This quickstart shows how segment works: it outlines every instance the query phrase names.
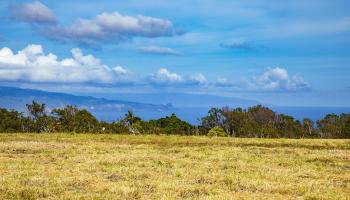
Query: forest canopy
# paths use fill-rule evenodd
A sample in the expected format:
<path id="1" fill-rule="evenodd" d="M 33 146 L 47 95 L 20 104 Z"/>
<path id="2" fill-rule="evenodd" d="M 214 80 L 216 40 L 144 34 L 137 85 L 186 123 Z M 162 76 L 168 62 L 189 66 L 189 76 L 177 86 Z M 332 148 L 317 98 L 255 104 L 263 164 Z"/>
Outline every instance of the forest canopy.
<path id="1" fill-rule="evenodd" d="M 80 133 L 99 133 L 122 134 L 151 134 L 182 135 L 200 135 L 238 137 L 281 138 L 350 138 L 350 114 L 343 113 L 339 115 L 333 114 L 328 114 L 323 118 L 315 122 L 305 117 L 302 121 L 295 119 L 291 116 L 277 113 L 267 107 L 260 105 L 247 108 L 231 108 L 227 107 L 219 108 L 211 108 L 206 116 L 200 119 L 200 125 L 196 126 L 180 119 L 174 114 L 163 118 L 146 121 L 135 115 L 131 110 L 126 113 L 123 119 L 112 122 L 99 121 L 87 110 L 71 105 L 61 108 L 56 108 L 48 112 L 45 105 L 34 101 L 26 105 L 27 113 L 22 113 L 15 110 L 11 110 L 0 108 L 0 133 L 15 133 L 19 132 L 28 133 L 52 133 L 57 132 Z"/>

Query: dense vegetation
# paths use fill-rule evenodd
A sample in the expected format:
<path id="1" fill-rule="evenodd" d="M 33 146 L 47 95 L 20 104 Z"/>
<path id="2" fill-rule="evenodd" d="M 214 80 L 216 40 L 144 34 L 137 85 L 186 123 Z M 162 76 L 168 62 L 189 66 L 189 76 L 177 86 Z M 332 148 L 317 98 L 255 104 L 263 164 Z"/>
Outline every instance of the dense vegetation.
<path id="1" fill-rule="evenodd" d="M 47 133 L 60 132 L 89 133 L 142 134 L 159 134 L 198 135 L 221 136 L 240 137 L 283 138 L 350 138 L 350 114 L 329 114 L 315 123 L 310 119 L 306 118 L 301 121 L 297 120 L 290 116 L 277 113 L 266 107 L 260 105 L 248 108 L 249 109 L 237 108 L 233 109 L 228 107 L 210 109 L 207 116 L 202 118 L 200 126 L 194 126 L 178 118 L 175 114 L 155 120 L 145 121 L 138 117 L 130 110 L 122 120 L 117 121 L 110 123 L 102 121 L 98 121 L 91 113 L 84 109 L 79 109 L 75 106 L 67 106 L 63 108 L 56 108 L 49 112 L 46 109 L 45 104 L 41 104 L 34 101 L 30 104 L 26 104 L 28 113 L 24 114 L 17 111 L 0 108 L 0 132 L 6 133 L 21 132 L 49 132 Z"/>
<path id="2" fill-rule="evenodd" d="M 216 127 L 223 127 L 228 135 L 234 137 L 249 137 L 272 138 L 277 138 L 281 137 L 288 138 L 350 138 L 350 114 L 344 114 L 339 115 L 333 114 L 328 114 L 322 119 L 317 121 L 316 126 L 311 119 L 305 118 L 301 121 L 297 120 L 290 116 L 276 113 L 269 108 L 259 105 L 245 109 L 239 108 L 233 109 L 226 107 L 221 109 L 215 108 L 210 109 L 207 117 L 201 118 L 202 126 L 208 129 Z"/>

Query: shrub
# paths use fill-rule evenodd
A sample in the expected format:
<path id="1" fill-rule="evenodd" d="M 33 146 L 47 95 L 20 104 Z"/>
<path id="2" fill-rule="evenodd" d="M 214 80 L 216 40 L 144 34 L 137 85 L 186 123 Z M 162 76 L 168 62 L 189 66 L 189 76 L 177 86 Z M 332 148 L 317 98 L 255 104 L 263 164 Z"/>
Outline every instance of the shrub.
<path id="1" fill-rule="evenodd" d="M 223 128 L 216 126 L 218 127 L 215 127 L 209 130 L 208 135 L 210 137 L 215 137 L 213 136 L 218 137 L 226 137 L 227 135 L 227 134 L 224 130 Z"/>

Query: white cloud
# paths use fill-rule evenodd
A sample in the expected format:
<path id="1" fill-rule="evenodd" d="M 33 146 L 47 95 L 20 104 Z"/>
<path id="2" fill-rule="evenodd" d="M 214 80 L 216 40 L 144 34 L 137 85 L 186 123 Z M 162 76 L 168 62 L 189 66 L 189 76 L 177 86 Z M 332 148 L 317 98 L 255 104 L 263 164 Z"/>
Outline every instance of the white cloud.
<path id="1" fill-rule="evenodd" d="M 245 78 L 238 82 L 231 82 L 224 78 L 220 78 L 215 84 L 216 86 L 221 87 L 229 87 L 234 88 L 239 90 L 256 91 L 296 91 L 308 89 L 312 86 L 299 75 L 290 76 L 287 70 L 283 68 L 275 67 L 277 68 L 269 68 L 263 73 L 261 75 L 250 78 Z"/>
<path id="2" fill-rule="evenodd" d="M 56 17 L 52 11 L 46 6 L 40 2 L 39 1 L 35 1 L 31 3 L 14 5 L 10 6 L 9 8 L 11 15 L 11 17 L 19 21 L 22 21 L 32 23 L 40 23 L 53 24 L 57 22 Z"/>
<path id="3" fill-rule="evenodd" d="M 277 67 L 275 68 L 270 68 L 261 75 L 257 77 L 255 77 L 249 81 L 248 81 L 250 86 L 257 89 L 270 90 L 300 90 L 309 88 L 310 86 L 301 76 L 297 75 L 290 77 L 288 72 L 286 69 Z"/>
<path id="4" fill-rule="evenodd" d="M 133 78 L 132 74 L 127 70 L 119 66 L 114 68 L 110 68 L 92 55 L 84 55 L 80 49 L 72 49 L 71 53 L 73 57 L 58 60 L 57 56 L 51 53 L 45 54 L 41 45 L 29 45 L 22 50 L 15 53 L 10 49 L 6 47 L 0 49 L 0 80 L 5 81 L 17 81 L 42 82 L 83 83 L 93 82 L 98 83 L 113 84 L 130 82 Z"/>
<path id="5" fill-rule="evenodd" d="M 85 55 L 80 49 L 76 48 L 71 50 L 71 57 L 58 59 L 56 55 L 52 53 L 45 54 L 41 45 L 28 45 L 27 47 L 15 53 L 9 48 L 5 47 L 0 49 L 0 81 L 36 83 L 47 83 L 78 84 L 119 86 L 132 85 L 143 87 L 169 87 L 186 88 L 194 86 L 199 87 L 208 87 L 212 88 L 219 87 L 223 87 L 237 90 L 252 91 L 296 91 L 309 89 L 311 85 L 299 75 L 295 75 L 291 76 L 286 69 L 277 67 L 268 69 L 260 75 L 249 78 L 245 78 L 240 81 L 233 82 L 224 78 L 219 78 L 215 83 L 209 82 L 203 74 L 199 73 L 190 75 L 182 76 L 165 68 L 161 68 L 156 72 L 148 76 L 140 76 L 133 73 L 121 66 L 110 67 L 104 64 L 92 55 Z"/>
<path id="6" fill-rule="evenodd" d="M 98 15 L 93 19 L 78 19 L 70 26 L 65 27 L 55 26 L 49 27 L 44 32 L 48 38 L 65 42 L 75 41 L 82 44 L 91 45 L 95 45 L 100 42 L 109 41 L 113 41 L 117 42 L 134 37 L 149 37 L 149 38 L 182 34 L 180 30 L 175 28 L 170 20 L 163 19 L 140 15 L 134 16 L 123 15 L 117 12 L 109 13 L 105 12 Z"/>
<path id="7" fill-rule="evenodd" d="M 208 86 L 209 84 L 208 80 L 207 79 L 203 74 L 199 73 L 198 73 L 191 75 L 181 76 L 180 74 L 172 72 L 165 68 L 160 68 L 157 72 L 149 76 L 147 82 L 152 85 L 159 86 L 168 87 L 175 86 L 179 88 L 195 87 L 199 87 Z"/>
<path id="8" fill-rule="evenodd" d="M 160 68 L 156 73 L 151 75 L 150 77 L 150 81 L 153 83 L 158 84 L 165 84 L 165 85 L 169 84 L 173 84 L 180 83 L 182 82 L 182 78 L 179 74 L 173 73 L 171 73 L 168 69 L 164 68 Z"/>
<path id="9" fill-rule="evenodd" d="M 143 53 L 151 54 L 168 55 L 183 56 L 183 53 L 180 52 L 174 49 L 164 47 L 152 46 L 145 46 L 147 47 L 143 47 L 139 48 L 139 51 Z"/>
<path id="10" fill-rule="evenodd" d="M 5 47 L 0 49 L 0 81 L 20 82 L 25 83 L 52 84 L 59 83 L 69 85 L 69 84 L 90 85 L 120 86 L 137 85 L 141 87 L 155 87 L 162 86 L 166 87 L 177 86 L 185 87 L 206 85 L 208 82 L 205 76 L 200 73 L 188 76 L 184 78 L 180 75 L 165 68 L 161 68 L 156 72 L 148 76 L 141 76 L 136 74 L 121 66 L 110 67 L 104 64 L 97 58 L 92 55 L 84 55 L 81 49 L 75 48 L 71 50 L 71 57 L 60 59 L 53 53 L 45 54 L 42 45 L 30 45 L 15 53 L 9 48 Z"/>
<path id="11" fill-rule="evenodd" d="M 117 66 L 111 69 L 114 70 L 117 74 L 124 75 L 129 73 L 129 71 L 121 66 Z"/>
<path id="12" fill-rule="evenodd" d="M 199 73 L 191 76 L 190 75 L 189 81 L 196 84 L 203 85 L 207 84 L 208 83 L 207 79 L 203 74 Z"/>

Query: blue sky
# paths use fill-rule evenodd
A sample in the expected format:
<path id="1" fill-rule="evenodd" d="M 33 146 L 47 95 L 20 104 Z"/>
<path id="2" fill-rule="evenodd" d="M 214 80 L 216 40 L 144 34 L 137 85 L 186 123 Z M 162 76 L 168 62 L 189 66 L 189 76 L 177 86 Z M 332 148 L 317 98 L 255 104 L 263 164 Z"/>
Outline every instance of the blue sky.
<path id="1" fill-rule="evenodd" d="M 110 1 L 68 1 L 27 1 L 1 0 L 0 5 L 0 84 L 43 89 L 54 91 L 93 95 L 99 93 L 138 92 L 142 93 L 169 92 L 202 93 L 253 99 L 266 103 L 281 105 L 330 106 L 350 106 L 350 8 L 349 0 L 332 0 L 287 1 L 268 0 L 234 1 L 194 0 L 162 1 L 158 0 Z"/>

